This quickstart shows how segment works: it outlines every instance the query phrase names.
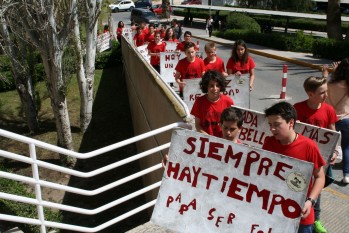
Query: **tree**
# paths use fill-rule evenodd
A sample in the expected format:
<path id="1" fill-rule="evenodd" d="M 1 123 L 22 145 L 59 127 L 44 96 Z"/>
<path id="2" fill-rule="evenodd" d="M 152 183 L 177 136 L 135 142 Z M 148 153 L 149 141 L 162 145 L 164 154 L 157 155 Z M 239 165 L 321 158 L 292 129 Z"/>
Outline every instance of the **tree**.
<path id="1" fill-rule="evenodd" d="M 30 132 L 35 133 L 39 131 L 39 123 L 37 115 L 37 110 L 35 100 L 35 93 L 33 85 L 32 77 L 27 59 L 28 53 L 33 52 L 24 44 L 20 37 L 14 38 L 15 34 L 11 36 L 7 25 L 2 13 L 0 13 L 0 34 L 2 38 L 2 45 L 3 50 L 10 59 L 12 68 L 12 71 L 16 86 L 16 89 L 19 95 L 24 111 L 25 116 L 27 123 Z"/>
<path id="2" fill-rule="evenodd" d="M 79 87 L 81 103 L 80 106 L 80 124 L 81 132 L 85 132 L 92 118 L 93 94 L 93 89 L 95 70 L 96 45 L 97 43 L 97 28 L 98 18 L 101 11 L 102 1 L 91 0 L 81 1 L 82 12 L 85 12 L 87 17 L 83 21 L 85 25 L 86 37 L 86 44 L 85 46 L 86 50 L 85 63 L 83 63 L 83 57 L 82 48 L 85 47 L 81 45 L 79 20 L 78 19 L 78 14 L 76 13 L 73 15 L 75 16 L 74 21 L 74 33 L 75 37 L 74 40 L 76 43 L 78 61 L 77 68 L 77 75 Z"/>
<path id="3" fill-rule="evenodd" d="M 337 40 L 341 40 L 343 39 L 342 35 L 341 22 L 341 16 L 340 1 L 338 0 L 328 0 L 327 17 L 327 34 L 328 38 L 332 38 Z"/>
<path id="4" fill-rule="evenodd" d="M 43 63 L 47 79 L 47 88 L 51 101 L 51 105 L 55 117 L 57 134 L 57 144 L 62 147 L 69 149 L 73 149 L 72 140 L 66 95 L 67 81 L 63 75 L 62 68 L 62 61 L 64 49 L 69 41 L 69 35 L 72 30 L 73 16 L 72 11 L 76 6 L 73 1 L 66 0 L 62 1 L 46 0 L 48 1 L 24 0 L 6 0 L 1 6 L 7 23 L 10 27 L 13 33 L 35 46 L 39 50 Z"/>

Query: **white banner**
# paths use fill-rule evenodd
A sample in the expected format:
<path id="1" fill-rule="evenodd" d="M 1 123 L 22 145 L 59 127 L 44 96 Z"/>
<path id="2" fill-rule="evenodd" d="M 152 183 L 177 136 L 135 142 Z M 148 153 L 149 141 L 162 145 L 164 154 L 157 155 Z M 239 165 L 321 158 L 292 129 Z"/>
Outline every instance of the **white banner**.
<path id="1" fill-rule="evenodd" d="M 248 108 L 250 107 L 250 101 L 249 80 L 249 76 L 230 76 L 226 78 L 226 91 L 222 93 L 231 97 L 234 101 L 234 105 L 243 107 Z M 190 111 L 195 101 L 198 97 L 202 95 L 202 92 L 199 85 L 201 79 L 192 79 L 188 80 L 183 80 L 186 84 L 183 90 L 183 100 L 187 105 Z"/>
<path id="2" fill-rule="evenodd" d="M 184 52 L 178 52 L 180 53 L 174 52 L 169 53 L 167 52 L 161 52 L 160 55 L 160 73 L 163 80 L 168 83 L 172 83 L 175 82 L 174 76 L 175 76 L 176 71 L 175 69 L 180 59 L 182 59 L 186 57 Z M 202 58 L 203 53 L 202 52 L 198 52 L 196 53 L 197 57 L 198 57 Z M 167 45 L 166 48 L 167 50 Z"/>
<path id="3" fill-rule="evenodd" d="M 244 121 L 243 126 L 239 135 L 239 140 L 251 146 L 262 147 L 264 140 L 266 136 L 271 136 L 270 128 L 264 113 L 259 112 L 248 109 L 239 108 L 243 111 Z M 319 148 L 320 152 L 326 161 L 328 162 L 333 153 L 340 135 L 338 132 L 300 122 L 296 122 L 295 127 L 296 132 L 305 136 L 315 141 Z"/>
<path id="4" fill-rule="evenodd" d="M 122 35 L 123 35 L 130 41 L 128 42 L 133 44 L 133 38 L 134 36 L 132 28 L 126 27 L 125 26 L 122 30 Z"/>
<path id="5" fill-rule="evenodd" d="M 146 44 L 138 47 L 137 48 L 137 49 L 149 64 L 150 64 L 150 56 L 149 56 L 147 47 L 148 45 Z"/>
<path id="6" fill-rule="evenodd" d="M 237 144 L 215 137 L 188 130 L 174 130 L 172 136 L 169 157 L 156 203 L 151 220 L 154 223 L 178 232 L 201 232 L 276 233 L 282 232 L 295 233 L 298 229 L 301 211 L 305 201 L 309 182 L 312 175 L 313 164 L 241 144 Z"/>
<path id="7" fill-rule="evenodd" d="M 177 44 L 179 43 L 175 42 L 164 41 L 166 44 L 166 48 L 165 52 L 170 53 L 171 53 L 175 52 Z"/>
<path id="8" fill-rule="evenodd" d="M 111 48 L 111 39 L 112 37 L 109 32 L 106 32 L 98 36 L 97 43 L 97 51 L 102 52 L 110 48 Z"/>

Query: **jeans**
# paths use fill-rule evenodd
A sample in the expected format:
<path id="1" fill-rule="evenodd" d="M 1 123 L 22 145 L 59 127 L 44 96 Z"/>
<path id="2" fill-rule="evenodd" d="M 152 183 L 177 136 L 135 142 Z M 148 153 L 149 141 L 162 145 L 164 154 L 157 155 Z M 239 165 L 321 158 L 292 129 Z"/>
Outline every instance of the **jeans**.
<path id="1" fill-rule="evenodd" d="M 346 119 L 341 120 L 336 123 L 336 130 L 341 132 L 341 145 L 343 153 L 343 175 L 345 175 L 349 176 L 349 118 L 344 118 Z"/>
<path id="2" fill-rule="evenodd" d="M 304 225 L 300 224 L 298 231 L 298 233 L 312 233 L 313 231 L 313 224 L 309 225 Z"/>
<path id="3" fill-rule="evenodd" d="M 321 210 L 320 206 L 321 200 L 321 193 L 320 193 L 316 201 L 316 203 L 314 207 L 315 220 L 320 220 L 320 214 Z"/>

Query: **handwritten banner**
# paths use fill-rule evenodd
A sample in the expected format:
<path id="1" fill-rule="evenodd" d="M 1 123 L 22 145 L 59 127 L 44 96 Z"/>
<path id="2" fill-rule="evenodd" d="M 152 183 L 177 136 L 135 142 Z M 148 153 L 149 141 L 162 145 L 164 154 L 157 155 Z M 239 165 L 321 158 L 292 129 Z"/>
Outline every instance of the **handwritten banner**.
<path id="1" fill-rule="evenodd" d="M 129 40 L 129 43 L 133 43 L 133 39 L 134 35 L 132 28 L 126 27 L 125 26 L 122 30 L 122 34 Z"/>
<path id="2" fill-rule="evenodd" d="M 150 56 L 149 56 L 147 47 L 148 45 L 147 44 L 137 47 L 137 49 L 141 54 L 146 61 L 150 64 Z"/>
<path id="3" fill-rule="evenodd" d="M 174 52 L 169 53 L 167 52 L 161 52 L 160 55 L 160 73 L 163 80 L 168 83 L 172 83 L 176 81 L 174 77 L 176 72 L 175 68 L 180 60 L 186 57 L 184 52 L 178 52 L 180 53 Z M 203 54 L 202 52 L 198 52 L 197 51 L 196 56 L 201 58 Z M 167 50 L 167 45 L 166 48 Z"/>
<path id="4" fill-rule="evenodd" d="M 265 137 L 272 135 L 269 129 L 268 123 L 264 113 L 259 112 L 248 109 L 240 108 L 243 112 L 244 118 L 244 122 L 241 131 L 239 135 L 239 140 L 251 146 L 262 147 Z M 320 152 L 326 161 L 329 161 L 332 155 L 335 148 L 340 135 L 338 132 L 300 122 L 296 122 L 295 127 L 296 132 L 305 136 L 315 141 L 319 148 Z"/>
<path id="5" fill-rule="evenodd" d="M 97 50 L 100 52 L 102 52 L 109 49 L 111 46 L 111 39 L 112 37 L 110 33 L 108 32 L 106 32 L 98 36 L 97 43 Z"/>
<path id="6" fill-rule="evenodd" d="M 226 90 L 222 94 L 230 96 L 233 100 L 235 105 L 247 108 L 251 107 L 250 106 L 250 101 L 249 80 L 249 76 L 230 76 L 226 78 Z M 199 85 L 201 79 L 191 79 L 189 80 L 183 80 L 186 84 L 183 89 L 183 100 L 187 105 L 189 110 L 191 109 L 196 99 L 202 95 L 202 92 Z"/>
<path id="7" fill-rule="evenodd" d="M 162 181 L 158 197 L 151 220 L 155 224 L 180 232 L 252 232 L 257 233 L 297 232 L 299 224 L 301 211 L 303 207 L 313 168 L 313 164 L 248 146 L 237 144 L 215 137 L 201 134 L 197 132 L 188 130 L 175 130 L 172 135 L 169 157 Z"/>
<path id="8" fill-rule="evenodd" d="M 179 43 L 175 42 L 171 42 L 165 41 L 166 45 L 166 49 L 165 52 L 170 53 L 171 53 L 175 52 L 177 44 Z"/>

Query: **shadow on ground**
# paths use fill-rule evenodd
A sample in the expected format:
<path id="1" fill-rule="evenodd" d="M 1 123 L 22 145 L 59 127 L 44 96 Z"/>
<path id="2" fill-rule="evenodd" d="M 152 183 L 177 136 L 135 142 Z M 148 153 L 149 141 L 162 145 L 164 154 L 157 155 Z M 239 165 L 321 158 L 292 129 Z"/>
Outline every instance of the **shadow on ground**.
<path id="1" fill-rule="evenodd" d="M 129 138 L 133 136 L 132 118 L 130 112 L 126 84 L 123 76 L 122 65 L 104 70 L 94 102 L 93 109 L 93 117 L 89 127 L 83 138 L 79 152 L 89 152 Z M 137 179 L 100 194 L 88 197 L 67 192 L 62 203 L 88 209 L 93 209 L 106 204 L 137 190 L 142 188 L 142 184 L 141 179 Z M 144 203 L 144 198 L 142 196 L 95 215 L 88 216 L 67 212 L 63 212 L 64 223 L 74 224 L 87 227 L 95 227 L 133 209 Z M 89 190 L 95 190 L 115 181 L 139 171 L 138 163 L 131 163 L 133 164 L 120 167 L 91 178 L 81 178 L 72 176 L 68 186 Z M 85 172 L 92 171 L 104 166 L 128 157 L 136 153 L 136 146 L 133 144 L 90 159 L 78 160 L 74 169 Z M 133 228 L 149 220 L 149 217 L 146 212 L 142 212 L 119 223 L 98 232 L 124 232 Z M 66 230 L 60 232 L 71 232 Z"/>

